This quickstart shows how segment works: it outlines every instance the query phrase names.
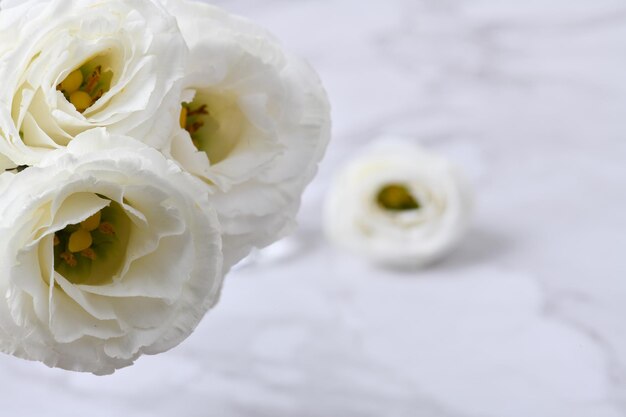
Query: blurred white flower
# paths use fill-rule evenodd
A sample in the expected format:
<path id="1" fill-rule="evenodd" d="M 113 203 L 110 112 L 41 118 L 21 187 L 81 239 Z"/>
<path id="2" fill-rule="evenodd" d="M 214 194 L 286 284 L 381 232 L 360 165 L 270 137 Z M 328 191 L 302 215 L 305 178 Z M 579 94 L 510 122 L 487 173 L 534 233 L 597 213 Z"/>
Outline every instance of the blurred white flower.
<path id="1" fill-rule="evenodd" d="M 325 211 L 325 231 L 330 240 L 340 246 L 380 263 L 399 266 L 421 266 L 439 258 L 457 243 L 465 231 L 470 218 L 471 196 L 468 187 L 454 166 L 448 161 L 406 141 L 390 139 L 384 139 L 368 148 L 363 154 L 352 161 L 341 171 L 328 192 Z"/>
<path id="2" fill-rule="evenodd" d="M 48 154 L 40 163 L 17 174 L 5 173 L 0 176 L 0 284 L 0 350 L 22 358 L 41 361 L 52 367 L 105 374 L 130 364 L 142 354 L 155 354 L 169 349 L 178 344 L 191 333 L 205 313 L 217 301 L 222 281 L 222 260 L 219 224 L 204 184 L 163 157 L 159 152 L 125 136 L 110 135 L 103 129 L 93 129 L 76 137 L 65 149 Z"/>
<path id="3" fill-rule="evenodd" d="M 326 148 L 330 133 L 330 109 L 326 94 L 317 76 L 308 64 L 284 51 L 273 37 L 247 20 L 227 13 L 218 8 L 197 2 L 182 0 L 162 0 L 169 11 L 175 15 L 190 50 L 185 83 L 186 89 L 180 116 L 181 128 L 172 143 L 171 154 L 185 169 L 201 178 L 216 191 L 214 199 L 223 230 L 226 269 L 245 256 L 252 247 L 262 247 L 274 242 L 288 231 L 293 224 L 303 190 L 313 177 Z"/>
<path id="4" fill-rule="evenodd" d="M 143 138 L 152 146 L 164 149 L 178 120 L 170 115 L 178 109 L 187 48 L 174 19 L 157 0 L 29 0 L 25 1 L 3 1 L 0 11 L 0 65 L 0 151 L 17 165 L 33 165 L 47 152 L 66 146 L 77 134 L 96 127 L 106 127 L 110 132 Z"/>

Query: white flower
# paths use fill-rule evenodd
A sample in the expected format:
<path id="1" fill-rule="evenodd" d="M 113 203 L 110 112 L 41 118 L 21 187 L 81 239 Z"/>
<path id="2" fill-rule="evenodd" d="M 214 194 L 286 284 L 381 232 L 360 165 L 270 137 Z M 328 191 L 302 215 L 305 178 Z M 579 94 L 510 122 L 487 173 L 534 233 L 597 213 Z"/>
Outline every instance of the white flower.
<path id="1" fill-rule="evenodd" d="M 0 81 L 0 152 L 19 165 L 32 165 L 52 150 L 64 147 L 77 135 L 89 129 L 103 126 L 113 133 L 148 139 L 151 146 L 165 148 L 177 121 L 172 115 L 178 111 L 187 48 L 174 19 L 157 0 L 29 0 L 25 1 L 2 2 L 0 13 Z"/>
<path id="2" fill-rule="evenodd" d="M 341 246 L 380 263 L 401 266 L 420 266 L 437 259 L 455 245 L 463 235 L 470 217 L 470 195 L 468 187 L 452 164 L 441 157 L 434 155 L 411 143 L 389 139 L 375 144 L 345 167 L 337 177 L 327 195 L 325 218 L 325 229 L 330 240 Z"/>
<path id="3" fill-rule="evenodd" d="M 227 13 L 213 6 L 186 0 L 162 0 L 170 12 L 175 15 L 190 50 L 185 84 L 186 93 L 181 101 L 185 103 L 181 116 L 181 128 L 172 145 L 171 154 L 184 168 L 206 181 L 216 191 L 215 202 L 223 229 L 227 268 L 247 254 L 251 247 L 267 246 L 283 235 L 293 224 L 303 190 L 313 177 L 326 148 L 330 133 L 330 110 L 326 94 L 316 74 L 305 62 L 285 52 L 273 37 L 247 20 Z"/>
<path id="4" fill-rule="evenodd" d="M 0 292 L 3 296 L 0 303 L 0 350 L 27 359 L 41 361 L 52 367 L 105 374 L 130 364 L 142 354 L 156 354 L 177 345 L 192 332 L 206 311 L 217 301 L 222 281 L 222 260 L 219 224 L 203 183 L 163 157 L 160 153 L 128 137 L 107 134 L 104 129 L 94 129 L 78 136 L 63 150 L 48 154 L 40 163 L 17 174 L 4 173 L 0 178 Z"/>

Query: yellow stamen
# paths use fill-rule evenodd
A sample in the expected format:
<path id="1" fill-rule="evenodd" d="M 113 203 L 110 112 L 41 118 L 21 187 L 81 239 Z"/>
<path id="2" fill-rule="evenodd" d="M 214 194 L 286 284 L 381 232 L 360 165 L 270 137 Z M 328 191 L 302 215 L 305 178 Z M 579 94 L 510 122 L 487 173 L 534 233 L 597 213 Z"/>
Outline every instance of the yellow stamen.
<path id="1" fill-rule="evenodd" d="M 88 218 L 82 222 L 81 223 L 81 228 L 85 230 L 90 232 L 96 229 L 97 229 L 100 224 L 101 218 L 101 213 L 99 210 L 98 212 Z"/>
<path id="2" fill-rule="evenodd" d="M 66 94 L 71 94 L 79 89 L 83 82 L 83 76 L 81 70 L 76 70 L 71 73 L 63 80 L 59 86 L 62 91 Z"/>
<path id="3" fill-rule="evenodd" d="M 180 117 L 180 127 L 183 129 L 185 129 L 187 124 L 187 118 L 188 110 L 187 108 L 183 106 L 181 110 Z"/>
<path id="4" fill-rule="evenodd" d="M 192 108 L 184 104 L 181 111 L 180 119 L 180 123 L 181 127 L 186 130 L 192 135 L 198 132 L 204 125 L 204 121 L 202 120 L 202 116 L 208 115 L 207 105 L 202 105 L 196 108 Z"/>
<path id="5" fill-rule="evenodd" d="M 54 256 L 54 270 L 70 282 L 77 285 L 81 284 L 90 285 L 103 285 L 110 283 L 123 265 L 129 242 L 131 221 L 123 206 L 109 199 L 109 204 L 105 207 L 98 211 L 93 211 L 83 216 L 82 221 L 66 225 L 63 229 L 55 232 L 59 242 L 57 246 L 53 248 Z M 104 195 L 96 194 L 99 198 L 106 199 Z M 52 239 L 48 238 L 51 246 Z"/>
<path id="6" fill-rule="evenodd" d="M 70 101 L 75 107 L 77 111 L 82 112 L 92 105 L 92 99 L 90 95 L 83 91 L 76 91 L 70 95 Z"/>
<path id="7" fill-rule="evenodd" d="M 68 246 L 68 250 L 73 253 L 80 252 L 84 250 L 89 248 L 92 244 L 93 240 L 91 235 L 89 231 L 83 229 L 79 229 L 71 234 L 69 239 Z"/>

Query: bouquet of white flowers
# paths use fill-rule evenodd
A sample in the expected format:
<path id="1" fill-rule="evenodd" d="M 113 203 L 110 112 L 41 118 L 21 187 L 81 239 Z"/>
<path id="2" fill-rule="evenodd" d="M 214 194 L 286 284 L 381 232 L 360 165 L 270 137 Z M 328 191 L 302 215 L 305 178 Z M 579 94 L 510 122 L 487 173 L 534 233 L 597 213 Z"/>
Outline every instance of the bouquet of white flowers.
<path id="1" fill-rule="evenodd" d="M 141 354 L 156 354 L 176 346 L 192 332 L 207 310 L 216 304 L 225 273 L 255 247 L 264 247 L 282 237 L 293 225 L 302 192 L 314 175 L 330 135 L 329 103 L 317 76 L 307 64 L 284 51 L 273 37 L 249 21 L 205 4 L 184 0 L 0 0 L 0 200 L 0 325 L 0 351 L 69 370 L 106 374 L 133 363 Z"/>

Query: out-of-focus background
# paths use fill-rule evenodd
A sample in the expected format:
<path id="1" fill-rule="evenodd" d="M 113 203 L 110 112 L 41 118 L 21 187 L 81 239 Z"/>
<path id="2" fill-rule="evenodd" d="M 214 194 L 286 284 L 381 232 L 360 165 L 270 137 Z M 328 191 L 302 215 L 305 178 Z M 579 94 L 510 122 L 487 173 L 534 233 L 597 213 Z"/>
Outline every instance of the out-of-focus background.
<path id="1" fill-rule="evenodd" d="M 196 332 L 179 347 L 163 355 L 141 358 L 136 365 L 108 377 L 74 374 L 0 355 L 2 416 L 34 416 L 337 417 L 626 417 L 626 56 L 626 3 L 622 0 L 393 0 L 364 2 L 357 0 L 218 0 L 218 4 L 257 21 L 275 33 L 289 49 L 307 58 L 319 71 L 333 103 L 334 133 L 325 161 L 304 199 L 298 233 L 236 269 L 227 279 L 220 305 L 208 314 Z M 406 135 L 463 165 L 476 190 L 476 220 L 461 247 L 444 261 L 423 271 L 397 272 L 381 269 L 331 249 L 320 231 L 323 196 L 334 173 L 363 146 L 383 134 Z"/>

